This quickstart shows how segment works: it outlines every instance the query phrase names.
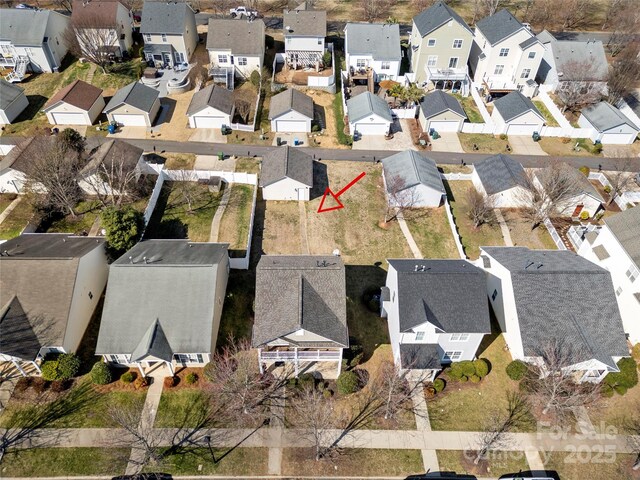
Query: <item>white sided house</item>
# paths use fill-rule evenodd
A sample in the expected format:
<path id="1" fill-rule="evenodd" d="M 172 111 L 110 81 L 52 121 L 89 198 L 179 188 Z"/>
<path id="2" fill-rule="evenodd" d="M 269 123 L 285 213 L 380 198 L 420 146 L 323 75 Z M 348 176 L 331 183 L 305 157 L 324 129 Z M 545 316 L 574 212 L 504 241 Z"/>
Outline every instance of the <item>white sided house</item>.
<path id="1" fill-rule="evenodd" d="M 56 140 L 55 136 L 35 136 L 27 138 L 12 148 L 0 161 L 0 193 L 16 193 L 20 194 L 25 193 L 25 186 L 27 182 L 29 170 L 32 164 L 32 159 L 40 157 L 51 148 Z"/>
<path id="2" fill-rule="evenodd" d="M 44 234 L 24 234 L 3 243 L 0 255 L 0 362 L 11 362 L 23 376 L 40 373 L 39 365 L 46 353 L 74 353 L 78 348 L 107 282 L 108 268 L 104 238 L 48 233 Z"/>
<path id="3" fill-rule="evenodd" d="M 295 200 L 310 201 L 310 192 L 313 186 L 313 158 L 296 147 L 282 146 L 271 150 L 263 156 L 259 184 L 262 190 L 262 196 L 264 200 Z"/>
<path id="4" fill-rule="evenodd" d="M 640 208 L 636 206 L 604 219 L 604 224 L 601 228 L 587 234 L 577 253 L 608 271 L 611 275 L 622 320 L 625 334 L 633 345 L 640 343 Z"/>
<path id="5" fill-rule="evenodd" d="M 326 11 L 300 8 L 306 6 L 306 2 L 294 10 L 285 10 L 283 14 L 283 28 L 285 48 L 285 62 L 291 68 L 315 68 L 321 64 L 323 55 L 325 51 L 325 39 L 327 31 L 326 24 Z"/>
<path id="6" fill-rule="evenodd" d="M 362 72 L 373 71 L 373 80 L 377 82 L 387 79 L 396 80 L 399 75 L 402 56 L 400 45 L 399 24 L 347 23 L 345 30 L 345 60 L 348 71 L 351 76 Z"/>
<path id="7" fill-rule="evenodd" d="M 343 349 L 349 347 L 349 338 L 347 324 L 345 267 L 340 256 L 312 256 L 306 255 L 288 256 L 262 255 L 256 269 L 255 317 L 252 335 L 252 346 L 258 349 L 258 359 L 261 373 L 276 362 L 292 366 L 296 377 L 302 369 L 312 368 L 317 364 L 331 363 L 335 365 L 337 378 L 341 370 Z M 323 375 L 330 373 L 323 370 Z"/>
<path id="8" fill-rule="evenodd" d="M 386 101 L 380 97 L 369 92 L 364 92 L 349 99 L 346 103 L 350 132 L 355 137 L 362 135 L 366 136 L 371 135 L 385 136 L 389 134 L 393 121 L 392 112 Z"/>
<path id="9" fill-rule="evenodd" d="M 74 0 L 72 4 L 71 22 L 76 32 L 76 37 L 82 51 L 91 51 L 97 47 L 105 54 L 121 57 L 127 55 L 128 50 L 133 47 L 133 15 L 129 8 L 125 7 L 119 0 Z"/>
<path id="10" fill-rule="evenodd" d="M 421 370 L 426 376 L 425 380 L 432 380 L 440 369 L 452 362 L 475 359 L 483 337 L 491 332 L 489 311 L 486 296 L 486 281 L 484 272 L 466 260 L 390 259 L 386 282 L 381 295 L 382 316 L 387 318 L 390 339 L 395 364 L 403 370 Z"/>
<path id="11" fill-rule="evenodd" d="M 29 103 L 28 99 L 24 92 L 23 88 L 17 85 L 10 83 L 3 79 L 0 79 L 0 125 L 10 124 L 15 121 L 22 112 L 28 107 Z"/>
<path id="12" fill-rule="evenodd" d="M 262 19 L 243 20 L 210 18 L 208 26 L 207 45 L 211 67 L 210 74 L 216 82 L 224 83 L 229 89 L 233 88 L 233 81 L 235 77 L 248 79 L 253 71 L 260 72 L 264 64 L 265 46 L 265 25 Z"/>
<path id="13" fill-rule="evenodd" d="M 509 135 L 523 135 L 530 136 L 535 132 L 540 132 L 544 124 L 544 118 L 532 101 L 528 98 L 518 91 L 514 91 L 500 98 L 497 98 L 494 102 L 494 107 L 491 118 L 496 126 L 495 133 L 503 133 Z"/>
<path id="14" fill-rule="evenodd" d="M 619 110 L 607 102 L 601 102 L 583 109 L 578 121 L 579 126 L 583 128 L 589 128 L 593 131 L 589 137 L 593 142 L 599 142 L 603 144 L 632 144 L 640 132 L 640 127 L 636 125 Z"/>
<path id="15" fill-rule="evenodd" d="M 424 132 L 430 132 L 432 129 L 437 132 L 461 132 L 464 121 L 468 119 L 460 102 L 453 96 L 446 93 L 441 90 L 436 90 L 426 95 L 420 103 L 419 118 L 421 127 Z"/>
<path id="16" fill-rule="evenodd" d="M 272 97 L 269 109 L 269 119 L 271 122 L 271 131 L 279 133 L 282 132 L 290 132 L 294 133 L 301 132 L 311 133 L 311 126 L 314 116 L 314 106 L 312 98 L 304 93 L 296 89 L 288 89 Z"/>
<path id="17" fill-rule="evenodd" d="M 526 185 L 526 175 L 524 169 L 521 164 L 510 157 L 502 154 L 498 154 L 475 163 L 472 175 L 472 182 L 477 191 L 485 195 L 493 198 L 495 208 L 519 208 L 522 204 L 526 192 L 523 186 Z"/>
<path id="18" fill-rule="evenodd" d="M 215 349 L 229 271 L 228 244 L 214 243 L 195 243 L 188 240 L 147 240 L 137 244 L 110 266 L 109 279 L 95 354 L 103 356 L 104 361 L 117 366 L 138 368 L 143 377 L 153 369 L 167 367 L 166 376 L 174 376 L 176 367 L 203 366 L 210 361 Z"/>
<path id="19" fill-rule="evenodd" d="M 393 207 L 411 208 L 428 207 L 439 207 L 446 194 L 442 179 L 435 162 L 431 159 L 424 157 L 414 150 L 408 150 L 395 154 L 382 160 L 383 168 L 383 181 L 387 195 L 388 204 Z"/>
<path id="20" fill-rule="evenodd" d="M 196 92 L 193 96 L 187 111 L 187 115 L 189 119 L 189 124 L 191 128 L 212 128 L 216 129 L 220 128 L 224 125 L 228 126 L 231 124 L 235 110 L 235 106 L 233 93 L 220 85 L 211 84 L 203 89 Z"/>
<path id="21" fill-rule="evenodd" d="M 544 358 L 549 349 L 561 349 L 568 361 L 562 367 L 564 371 L 573 375 L 576 381 L 598 383 L 610 372 L 618 371 L 617 362 L 629 353 L 610 273 L 591 262 L 567 250 L 531 250 L 525 247 L 481 247 L 481 257 L 478 263 L 487 273 L 487 291 L 494 312 L 513 358 L 532 363 L 544 363 Z M 597 292 L 596 296 L 585 298 L 585 292 Z"/>
<path id="22" fill-rule="evenodd" d="M 92 125 L 103 111 L 105 104 L 101 89 L 80 80 L 77 80 L 60 90 L 48 101 L 43 110 L 46 114 L 49 123 L 53 125 Z"/>
<path id="23" fill-rule="evenodd" d="M 124 126 L 130 126 L 151 127 L 153 123 L 158 116 L 160 111 L 160 106 L 159 91 L 155 89 L 138 82 L 133 82 L 117 91 L 106 106 L 104 112 L 107 116 L 109 122 L 114 122 Z"/>

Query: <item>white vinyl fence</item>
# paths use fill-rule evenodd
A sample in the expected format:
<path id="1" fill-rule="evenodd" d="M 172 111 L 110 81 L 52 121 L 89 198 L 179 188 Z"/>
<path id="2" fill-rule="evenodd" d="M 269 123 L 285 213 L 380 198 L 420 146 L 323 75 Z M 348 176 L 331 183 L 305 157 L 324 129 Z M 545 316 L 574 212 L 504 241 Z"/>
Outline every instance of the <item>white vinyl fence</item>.
<path id="1" fill-rule="evenodd" d="M 471 173 L 465 174 L 467 173 L 442 173 L 441 176 L 442 179 L 450 181 L 465 180 L 472 180 L 472 175 Z"/>
<path id="2" fill-rule="evenodd" d="M 465 259 L 467 258 L 463 247 L 461 242 L 461 238 L 458 232 L 456 224 L 453 217 L 453 213 L 450 205 L 448 200 L 445 195 L 445 202 L 444 200 L 445 209 L 449 224 L 450 228 L 452 232 L 455 244 L 459 254 L 460 258 Z"/>
<path id="3" fill-rule="evenodd" d="M 561 250 L 567 250 L 566 246 L 560 237 L 557 231 L 551 222 L 547 217 L 543 222 L 549 233 L 552 239 L 560 251 Z"/>
<path id="4" fill-rule="evenodd" d="M 640 193 L 636 192 L 623 192 L 623 193 L 614 197 L 614 201 L 622 211 L 627 210 L 627 204 L 636 202 L 640 201 Z M 612 190 L 612 185 L 606 177 L 603 172 L 590 172 L 588 178 L 591 180 L 595 180 L 599 182 L 604 187 L 608 187 Z"/>
<path id="5" fill-rule="evenodd" d="M 399 118 L 404 119 L 412 119 L 416 118 L 417 114 L 418 105 L 407 108 L 393 108 L 392 113 Z"/>
<path id="6" fill-rule="evenodd" d="M 584 237 L 587 233 L 597 230 L 601 229 L 601 226 L 590 224 L 586 224 L 588 225 L 571 226 L 568 231 L 568 236 L 576 252 L 577 252 L 580 247 L 584 241 Z"/>

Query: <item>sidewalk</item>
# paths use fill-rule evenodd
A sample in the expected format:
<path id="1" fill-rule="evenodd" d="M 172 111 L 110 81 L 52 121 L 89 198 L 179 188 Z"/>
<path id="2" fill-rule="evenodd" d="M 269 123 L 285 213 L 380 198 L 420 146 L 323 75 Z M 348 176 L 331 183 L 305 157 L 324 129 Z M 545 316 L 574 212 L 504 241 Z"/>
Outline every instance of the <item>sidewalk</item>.
<path id="1" fill-rule="evenodd" d="M 233 185 L 232 183 L 226 183 L 225 186 L 223 195 L 212 220 L 210 232 L 209 242 L 217 242 L 219 233 L 220 224 L 225 210 L 228 204 L 230 196 L 231 189 Z"/>

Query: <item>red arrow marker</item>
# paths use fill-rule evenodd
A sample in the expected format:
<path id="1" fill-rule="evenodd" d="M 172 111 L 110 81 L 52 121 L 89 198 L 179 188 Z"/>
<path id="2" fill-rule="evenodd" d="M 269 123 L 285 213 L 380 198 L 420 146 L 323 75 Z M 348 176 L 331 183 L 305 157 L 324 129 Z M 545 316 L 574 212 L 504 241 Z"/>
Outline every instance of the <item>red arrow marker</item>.
<path id="1" fill-rule="evenodd" d="M 321 200 L 317 213 L 327 212 L 344 208 L 344 206 L 338 197 L 339 197 L 367 174 L 363 172 L 350 182 L 344 187 L 336 193 L 333 193 L 331 189 L 327 187 Z M 326 200 L 329 195 L 334 201 L 337 205 L 330 207 L 324 207 L 325 200 Z"/>

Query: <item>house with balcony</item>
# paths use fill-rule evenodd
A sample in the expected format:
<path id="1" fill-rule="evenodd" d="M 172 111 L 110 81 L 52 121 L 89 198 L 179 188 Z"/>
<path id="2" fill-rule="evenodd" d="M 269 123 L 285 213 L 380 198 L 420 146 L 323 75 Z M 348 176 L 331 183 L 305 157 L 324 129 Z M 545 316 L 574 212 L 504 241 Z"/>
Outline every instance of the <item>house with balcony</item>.
<path id="1" fill-rule="evenodd" d="M 140 30 L 144 43 L 144 57 L 148 63 L 157 67 L 173 68 L 188 63 L 198 44 L 198 36 L 194 11 L 188 3 L 172 1 L 165 2 L 157 1 L 145 1 L 142 9 Z"/>
<path id="2" fill-rule="evenodd" d="M 390 259 L 386 282 L 381 294 L 381 313 L 387 320 L 394 361 L 402 370 L 421 370 L 431 381 L 440 370 L 452 362 L 475 359 L 483 337 L 491 332 L 490 318 L 486 293 L 486 281 L 484 272 L 467 260 L 396 259 Z"/>
<path id="3" fill-rule="evenodd" d="M 470 82 L 467 65 L 473 40 L 473 32 L 463 19 L 450 7 L 443 2 L 439 1 L 413 18 L 411 34 L 409 38 L 411 71 L 415 73 L 415 81 L 419 84 L 430 83 L 437 89 L 449 89 L 460 93 L 465 96 L 469 94 Z"/>
<path id="4" fill-rule="evenodd" d="M 386 79 L 397 80 L 399 75 L 402 56 L 400 44 L 399 24 L 353 23 L 347 23 L 345 30 L 345 42 L 344 46 L 346 66 L 350 80 L 355 83 L 364 82 L 370 85 L 371 90 L 374 82 L 379 82 Z"/>
<path id="5" fill-rule="evenodd" d="M 336 376 L 340 374 L 342 363 L 342 351 L 350 345 L 347 325 L 345 267 L 340 256 L 314 256 L 308 255 L 290 256 L 262 255 L 256 269 L 255 316 L 252 334 L 252 346 L 258 350 L 258 359 L 261 372 L 275 363 L 282 363 L 293 368 L 296 376 L 301 372 L 316 365 L 334 364 Z"/>
<path id="6" fill-rule="evenodd" d="M 469 58 L 470 69 L 473 82 L 487 94 L 494 96 L 504 94 L 516 90 L 520 91 L 529 98 L 535 96 L 537 89 L 535 78 L 546 49 L 540 40 L 531 32 L 529 28 L 521 23 L 507 10 L 503 9 L 491 16 L 482 19 L 477 22 L 474 35 L 474 41 Z"/>
<path id="7" fill-rule="evenodd" d="M 254 70 L 260 72 L 263 66 L 265 51 L 265 24 L 261 19 L 243 20 L 209 18 L 208 32 L 206 45 L 211 65 L 210 74 L 213 78 L 214 82 L 223 84 L 229 89 L 233 89 L 234 78 L 248 78 Z"/>
<path id="8" fill-rule="evenodd" d="M 316 68 L 322 64 L 322 57 L 325 52 L 326 22 L 326 11 L 302 8 L 305 4 L 293 10 L 285 10 L 283 14 L 283 29 L 285 48 L 285 62 L 288 68 L 296 69 L 301 68 Z"/>
<path id="9" fill-rule="evenodd" d="M 113 55 L 113 57 L 123 57 L 133 45 L 132 31 L 134 22 L 131 10 L 123 5 L 119 0 L 74 0 L 72 4 L 71 23 L 75 31 L 78 42 L 81 49 L 88 48 L 92 50 L 98 46 L 105 55 Z M 101 41 L 101 45 L 94 44 Z"/>
<path id="10" fill-rule="evenodd" d="M 512 357 L 526 362 L 544 365 L 544 359 L 549 349 L 562 348 L 564 360 L 563 370 L 573 376 L 576 381 L 598 383 L 610 372 L 618 372 L 617 362 L 623 357 L 630 356 L 610 272 L 568 250 L 531 250 L 525 247 L 481 247 L 481 256 L 478 263 L 486 272 L 486 287 L 490 302 Z M 590 296 L 588 292 L 598 292 Z"/>
<path id="11" fill-rule="evenodd" d="M 0 18 L 0 67 L 13 69 L 5 79 L 11 83 L 21 81 L 27 72 L 39 73 L 46 72 L 57 72 L 68 49 L 64 36 L 69 24 L 69 17 L 50 10 L 8 9 L 3 9 Z"/>
<path id="12" fill-rule="evenodd" d="M 214 243 L 195 243 L 188 240 L 147 240 L 137 244 L 109 267 L 109 279 L 95 353 L 102 356 L 104 361 L 115 366 L 137 368 L 143 376 L 156 369 L 165 369 L 166 376 L 174 376 L 176 368 L 188 366 L 203 366 L 210 361 L 215 350 L 229 272 L 228 244 Z"/>
<path id="13" fill-rule="evenodd" d="M 637 206 L 605 218 L 603 227 L 586 234 L 583 241 L 578 250 L 579 255 L 601 267 L 610 273 L 625 333 L 632 344 L 640 343 L 640 207 Z"/>

